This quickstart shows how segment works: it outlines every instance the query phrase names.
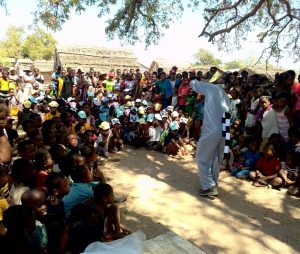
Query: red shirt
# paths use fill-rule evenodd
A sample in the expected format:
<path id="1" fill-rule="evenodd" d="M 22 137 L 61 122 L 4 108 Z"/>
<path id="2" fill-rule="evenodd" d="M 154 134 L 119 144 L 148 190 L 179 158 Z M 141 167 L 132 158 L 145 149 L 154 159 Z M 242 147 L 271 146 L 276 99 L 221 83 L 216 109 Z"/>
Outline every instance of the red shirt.
<path id="1" fill-rule="evenodd" d="M 180 85 L 180 86 L 178 90 L 178 94 L 181 94 L 181 96 L 179 96 L 178 105 L 184 106 L 186 104 L 186 100 L 185 97 L 189 94 L 190 86 L 191 85 Z"/>
<path id="2" fill-rule="evenodd" d="M 262 175 L 267 176 L 269 176 L 277 174 L 279 171 L 281 166 L 280 161 L 276 158 L 275 157 L 267 158 L 264 156 L 262 156 L 256 163 L 256 169 L 262 173 Z"/>

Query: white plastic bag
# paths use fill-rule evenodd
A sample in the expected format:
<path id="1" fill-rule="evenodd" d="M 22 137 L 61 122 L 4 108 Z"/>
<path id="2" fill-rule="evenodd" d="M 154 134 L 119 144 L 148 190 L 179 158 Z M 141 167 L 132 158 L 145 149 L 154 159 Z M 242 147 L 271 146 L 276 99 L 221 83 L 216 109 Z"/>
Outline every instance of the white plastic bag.
<path id="1" fill-rule="evenodd" d="M 103 243 L 105 242 L 96 242 L 92 243 L 85 249 L 84 254 L 138 254 L 143 254 L 144 252 L 144 242 L 146 241 L 146 237 L 144 233 L 142 231 L 138 231 L 121 239 L 116 240 L 111 242 Z"/>

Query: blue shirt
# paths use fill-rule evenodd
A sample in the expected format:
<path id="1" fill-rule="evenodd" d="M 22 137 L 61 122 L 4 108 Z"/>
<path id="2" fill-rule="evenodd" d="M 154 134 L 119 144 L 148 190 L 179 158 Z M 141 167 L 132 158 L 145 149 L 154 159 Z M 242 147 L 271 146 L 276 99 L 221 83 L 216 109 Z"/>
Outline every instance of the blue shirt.
<path id="1" fill-rule="evenodd" d="M 248 150 L 246 151 L 245 151 L 243 155 L 244 155 L 245 160 L 243 164 L 245 164 L 242 166 L 253 168 L 255 166 L 256 162 L 261 156 L 261 154 L 257 151 L 258 152 L 253 152 L 249 150 Z"/>
<path id="2" fill-rule="evenodd" d="M 161 94 L 166 98 L 167 97 L 168 97 L 173 94 L 173 88 L 171 83 L 169 79 L 168 81 L 167 79 L 163 81 L 161 80 L 159 81 L 157 85 L 159 86 Z"/>
<path id="3" fill-rule="evenodd" d="M 69 194 L 63 197 L 63 199 L 65 210 L 66 217 L 68 218 L 73 207 L 78 204 L 83 202 L 88 199 L 93 197 L 93 187 L 99 183 L 97 182 L 92 182 L 88 183 L 73 183 L 70 189 L 70 190 Z"/>

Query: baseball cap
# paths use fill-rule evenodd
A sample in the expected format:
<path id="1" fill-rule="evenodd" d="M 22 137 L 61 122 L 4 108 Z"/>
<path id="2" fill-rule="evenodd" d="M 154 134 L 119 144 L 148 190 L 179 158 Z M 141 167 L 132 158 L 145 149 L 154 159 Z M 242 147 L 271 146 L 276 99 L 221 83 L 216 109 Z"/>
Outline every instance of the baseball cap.
<path id="1" fill-rule="evenodd" d="M 146 123 L 144 118 L 141 118 L 139 121 L 140 124 L 145 124 Z"/>
<path id="2" fill-rule="evenodd" d="M 29 108 L 31 107 L 32 103 L 28 100 L 24 101 L 23 104 L 24 108 L 30 109 Z"/>
<path id="3" fill-rule="evenodd" d="M 162 105 L 159 103 L 155 103 L 154 106 L 154 110 L 156 111 L 160 111 Z"/>
<path id="4" fill-rule="evenodd" d="M 57 108 L 59 105 L 56 101 L 51 101 L 48 105 L 53 108 Z"/>
<path id="5" fill-rule="evenodd" d="M 131 96 L 130 95 L 127 95 L 123 98 L 127 100 L 131 99 Z"/>
<path id="6" fill-rule="evenodd" d="M 173 111 L 174 107 L 172 106 L 167 106 L 167 110 L 169 111 Z"/>
<path id="7" fill-rule="evenodd" d="M 145 114 L 145 110 L 143 106 L 140 106 L 138 109 L 139 114 L 143 114 L 141 115 Z"/>
<path id="8" fill-rule="evenodd" d="M 168 115 L 167 111 L 163 111 L 165 110 L 161 111 L 161 114 L 162 118 L 168 117 Z"/>
<path id="9" fill-rule="evenodd" d="M 154 118 L 160 121 L 162 120 L 162 116 L 159 114 L 157 112 L 154 116 L 156 117 Z"/>
<path id="10" fill-rule="evenodd" d="M 138 98 L 138 99 L 135 100 L 136 103 L 141 103 L 142 100 Z"/>
<path id="11" fill-rule="evenodd" d="M 147 118 L 147 122 L 153 122 L 154 118 L 154 114 L 148 114 Z"/>
<path id="12" fill-rule="evenodd" d="M 79 110 L 78 115 L 81 119 L 86 119 L 87 117 L 85 112 L 84 111 L 80 111 Z"/>
<path id="13" fill-rule="evenodd" d="M 147 100 L 143 100 L 142 103 L 144 106 L 148 106 L 148 101 Z"/>
<path id="14" fill-rule="evenodd" d="M 108 98 L 104 97 L 102 97 L 101 101 L 104 103 L 109 101 Z"/>
<path id="15" fill-rule="evenodd" d="M 115 118 L 111 119 L 111 121 L 112 125 L 119 124 L 121 124 L 118 118 Z"/>
<path id="16" fill-rule="evenodd" d="M 179 115 L 180 114 L 176 111 L 173 111 L 172 113 L 172 117 L 178 117 Z"/>
<path id="17" fill-rule="evenodd" d="M 88 91 L 87 94 L 88 97 L 94 97 L 94 92 Z"/>
<path id="18" fill-rule="evenodd" d="M 173 130 L 178 130 L 178 126 L 177 122 L 171 122 L 169 126 L 170 129 Z"/>
<path id="19" fill-rule="evenodd" d="M 110 129 L 110 126 L 108 122 L 107 121 L 103 121 L 99 126 L 99 128 L 103 130 L 107 130 Z"/>
<path id="20" fill-rule="evenodd" d="M 183 117 L 181 117 L 180 122 L 181 123 L 187 124 L 188 120 L 187 118 Z"/>

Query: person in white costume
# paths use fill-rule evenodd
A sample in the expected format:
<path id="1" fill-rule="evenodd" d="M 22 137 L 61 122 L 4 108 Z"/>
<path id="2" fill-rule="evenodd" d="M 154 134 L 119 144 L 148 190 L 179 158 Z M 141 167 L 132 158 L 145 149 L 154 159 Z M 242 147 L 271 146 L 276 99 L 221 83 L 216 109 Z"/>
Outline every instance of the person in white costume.
<path id="1" fill-rule="evenodd" d="M 223 159 L 224 153 L 224 146 L 225 142 L 222 133 L 222 120 L 223 114 L 229 110 L 230 102 L 229 98 L 220 83 L 224 82 L 220 78 L 215 81 L 215 85 L 213 84 L 196 80 L 191 80 L 190 85 L 195 92 L 203 94 L 205 97 L 204 112 L 204 117 L 201 136 L 197 144 L 196 158 L 200 180 L 200 186 L 199 195 L 204 196 L 218 196 L 217 184 L 219 175 L 219 167 Z"/>

